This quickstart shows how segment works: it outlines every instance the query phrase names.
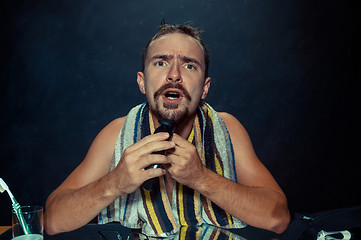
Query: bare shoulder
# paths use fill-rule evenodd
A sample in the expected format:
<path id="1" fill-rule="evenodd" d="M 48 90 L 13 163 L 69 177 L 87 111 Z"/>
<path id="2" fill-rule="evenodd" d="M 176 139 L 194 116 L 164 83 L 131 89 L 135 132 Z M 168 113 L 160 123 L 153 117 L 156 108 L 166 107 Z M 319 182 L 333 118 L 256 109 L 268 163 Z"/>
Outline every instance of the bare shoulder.
<path id="1" fill-rule="evenodd" d="M 248 135 L 245 129 L 241 123 L 232 115 L 228 113 L 224 112 L 218 112 L 219 116 L 222 118 L 225 123 L 227 128 L 230 133 L 230 135 L 233 135 L 246 134 L 248 138 Z"/>
<path id="2" fill-rule="evenodd" d="M 118 136 L 126 118 L 127 117 L 123 117 L 116 119 L 111 122 L 105 127 L 101 130 L 94 140 L 84 160 L 85 161 L 91 161 L 91 162 L 95 161 L 99 162 L 99 159 L 103 159 L 104 161 L 104 157 L 107 163 L 108 163 L 112 157 L 114 149 Z"/>
<path id="3" fill-rule="evenodd" d="M 122 117 L 114 120 L 101 130 L 94 140 L 89 150 L 88 154 L 95 148 L 102 147 L 100 148 L 109 147 L 114 147 L 116 142 L 116 140 L 123 125 L 126 118 L 127 117 Z"/>
<path id="4" fill-rule="evenodd" d="M 231 138 L 233 146 L 234 146 L 237 159 L 243 159 L 246 155 L 249 159 L 249 157 L 256 158 L 251 141 L 248 134 L 246 130 L 240 122 L 232 115 L 228 113 L 224 112 L 221 112 L 217 114 L 219 114 L 225 123 Z"/>
<path id="5" fill-rule="evenodd" d="M 282 193 L 282 191 L 279 187 L 270 173 L 261 162 L 258 158 L 255 152 L 250 138 L 246 130 L 243 126 L 235 117 L 230 114 L 223 112 L 217 114 L 219 114 L 225 123 L 230 135 L 231 139 L 234 149 L 236 169 L 238 179 L 239 183 L 247 186 L 260 187 L 267 187 L 275 190 Z"/>
<path id="6" fill-rule="evenodd" d="M 111 138 L 117 137 L 125 121 L 126 117 L 126 116 L 115 119 L 111 122 L 105 127 L 102 130 L 98 135 L 97 138 L 99 137 L 101 138 L 106 137 L 104 138 L 113 137 Z"/>

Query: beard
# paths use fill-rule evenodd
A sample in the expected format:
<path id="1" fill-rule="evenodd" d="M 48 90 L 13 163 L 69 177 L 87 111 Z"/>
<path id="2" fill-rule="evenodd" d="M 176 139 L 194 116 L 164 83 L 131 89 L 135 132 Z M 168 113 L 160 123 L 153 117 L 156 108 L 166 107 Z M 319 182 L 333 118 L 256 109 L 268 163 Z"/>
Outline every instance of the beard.
<path id="1" fill-rule="evenodd" d="M 158 113 L 157 114 L 159 118 L 175 121 L 173 122 L 178 123 L 185 119 L 189 114 L 189 110 L 188 106 L 185 105 L 187 104 L 173 104 L 163 103 L 163 105 L 160 101 L 156 100 L 156 110 L 152 112 Z"/>
<path id="2" fill-rule="evenodd" d="M 158 90 L 154 93 L 155 108 L 154 110 L 150 103 L 150 107 L 153 113 L 154 113 L 160 118 L 171 120 L 175 122 L 176 123 L 178 123 L 185 119 L 189 114 L 189 108 L 188 106 L 192 99 L 191 97 L 185 88 L 181 85 L 177 83 L 172 83 L 172 82 L 164 85 Z M 184 98 L 184 100 L 179 103 L 174 104 L 168 103 L 162 101 L 162 95 L 164 91 L 169 88 L 176 88 L 182 91 Z"/>

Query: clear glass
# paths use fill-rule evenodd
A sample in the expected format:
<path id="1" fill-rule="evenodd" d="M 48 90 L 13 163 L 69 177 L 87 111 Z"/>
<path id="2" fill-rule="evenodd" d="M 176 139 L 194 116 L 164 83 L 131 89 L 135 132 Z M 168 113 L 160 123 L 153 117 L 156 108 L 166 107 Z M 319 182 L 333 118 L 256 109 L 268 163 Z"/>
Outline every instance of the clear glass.
<path id="1" fill-rule="evenodd" d="M 22 206 L 21 209 L 23 215 L 26 223 L 30 232 L 30 234 L 25 234 L 18 218 L 15 212 L 13 210 L 12 215 L 12 234 L 13 240 L 42 240 L 43 238 L 43 231 L 44 227 L 43 220 L 43 208 L 40 206 Z"/>

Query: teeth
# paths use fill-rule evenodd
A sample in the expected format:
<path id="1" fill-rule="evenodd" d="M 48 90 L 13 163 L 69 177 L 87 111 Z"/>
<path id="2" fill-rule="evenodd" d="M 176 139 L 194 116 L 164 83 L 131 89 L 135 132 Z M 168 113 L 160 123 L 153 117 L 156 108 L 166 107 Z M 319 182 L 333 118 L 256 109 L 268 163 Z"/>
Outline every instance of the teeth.
<path id="1" fill-rule="evenodd" d="M 175 99 L 179 98 L 179 93 L 175 92 L 168 92 L 164 95 L 168 98 L 171 99 Z"/>

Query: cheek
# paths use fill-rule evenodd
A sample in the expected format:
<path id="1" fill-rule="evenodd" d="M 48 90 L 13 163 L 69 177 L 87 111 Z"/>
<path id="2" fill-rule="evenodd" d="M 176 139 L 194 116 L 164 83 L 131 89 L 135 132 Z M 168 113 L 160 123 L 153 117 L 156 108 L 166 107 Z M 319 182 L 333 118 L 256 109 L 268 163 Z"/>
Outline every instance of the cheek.
<path id="1" fill-rule="evenodd" d="M 153 73 L 154 74 L 148 74 L 144 81 L 146 83 L 144 83 L 146 88 L 151 89 L 156 89 L 157 87 L 160 83 L 159 78 L 160 80 L 160 77 Z"/>
<path id="2" fill-rule="evenodd" d="M 145 86 L 145 93 L 147 97 L 148 98 L 152 96 L 153 96 L 154 92 L 153 94 L 153 90 L 151 86 Z"/>
<path id="3" fill-rule="evenodd" d="M 159 87 L 155 82 L 151 82 L 149 81 L 145 83 L 145 91 L 146 97 L 148 101 L 153 99 L 154 97 L 155 92 L 159 89 Z"/>
<path id="4" fill-rule="evenodd" d="M 201 98 L 203 94 L 203 84 L 199 84 L 192 86 L 194 90 L 192 94 L 197 100 Z"/>

